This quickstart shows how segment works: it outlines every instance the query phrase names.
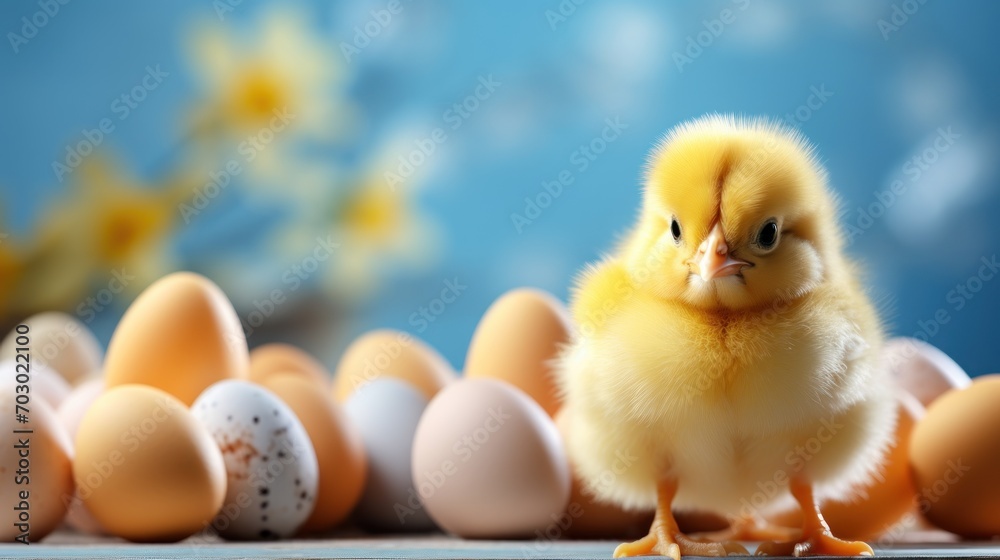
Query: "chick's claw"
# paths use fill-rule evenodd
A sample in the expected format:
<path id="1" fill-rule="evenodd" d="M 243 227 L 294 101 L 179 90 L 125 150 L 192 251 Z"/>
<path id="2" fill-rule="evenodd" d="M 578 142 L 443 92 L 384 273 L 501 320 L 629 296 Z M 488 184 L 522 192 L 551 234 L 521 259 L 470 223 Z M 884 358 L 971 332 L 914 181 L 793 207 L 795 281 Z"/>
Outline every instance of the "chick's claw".
<path id="1" fill-rule="evenodd" d="M 845 557 L 854 556 L 874 556 L 873 550 L 867 543 L 861 542 L 844 541 L 824 532 L 813 536 L 802 542 L 766 542 L 761 544 L 755 553 L 756 556 L 792 556 L 796 557 L 823 556 Z"/>
<path id="2" fill-rule="evenodd" d="M 749 556 L 748 550 L 739 543 L 732 541 L 721 543 L 699 541 L 680 533 L 672 535 L 662 526 L 654 527 L 650 534 L 635 542 L 619 545 L 614 552 L 614 557 L 619 558 L 639 556 L 657 555 L 680 560 L 682 556 L 715 557 L 738 556 Z"/>
<path id="3" fill-rule="evenodd" d="M 681 560 L 682 556 L 722 557 L 727 556 L 747 556 L 751 555 L 741 544 L 733 541 L 722 543 L 702 542 L 683 535 L 678 535 L 672 538 L 664 539 L 651 534 L 633 542 L 619 545 L 615 550 L 615 558 L 627 558 L 635 556 L 647 556 L 654 555 Z"/>

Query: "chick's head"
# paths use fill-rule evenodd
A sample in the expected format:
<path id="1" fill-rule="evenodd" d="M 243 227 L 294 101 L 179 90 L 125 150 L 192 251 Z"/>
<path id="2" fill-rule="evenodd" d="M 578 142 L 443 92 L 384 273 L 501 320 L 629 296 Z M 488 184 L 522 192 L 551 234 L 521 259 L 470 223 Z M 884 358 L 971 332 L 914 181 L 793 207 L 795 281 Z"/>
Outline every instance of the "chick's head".
<path id="1" fill-rule="evenodd" d="M 647 172 L 643 206 L 638 225 L 624 249 L 625 262 L 636 282 L 659 297 L 683 301 L 702 309 L 742 311 L 764 308 L 793 300 L 814 290 L 833 269 L 837 269 L 842 243 L 835 221 L 835 201 L 827 189 L 825 172 L 815 158 L 812 149 L 798 133 L 775 123 L 711 116 L 678 127 L 653 151 Z"/>

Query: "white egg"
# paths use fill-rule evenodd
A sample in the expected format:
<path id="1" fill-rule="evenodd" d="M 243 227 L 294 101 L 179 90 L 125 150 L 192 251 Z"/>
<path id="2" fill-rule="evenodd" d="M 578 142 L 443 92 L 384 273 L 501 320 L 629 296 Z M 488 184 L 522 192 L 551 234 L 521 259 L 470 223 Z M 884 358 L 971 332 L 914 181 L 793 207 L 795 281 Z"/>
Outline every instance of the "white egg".
<path id="1" fill-rule="evenodd" d="M 425 396 L 410 384 L 393 378 L 384 377 L 373 381 L 354 393 L 346 403 L 344 409 L 348 417 L 361 433 L 368 457 L 368 475 L 365 489 L 355 512 L 355 518 L 366 528 L 388 532 L 432 530 L 435 526 L 426 512 L 414 487 L 411 472 L 413 442 L 419 420 L 428 402 Z"/>
<path id="2" fill-rule="evenodd" d="M 104 389 L 103 379 L 98 378 L 85 381 L 73 388 L 69 394 L 62 402 L 57 411 L 57 417 L 72 441 L 75 437 L 83 417 L 90 408 L 91 404 L 101 395 Z M 99 534 L 104 533 L 96 519 L 84 506 L 78 495 L 74 495 L 69 507 L 65 523 L 80 533 Z"/>
<path id="3" fill-rule="evenodd" d="M 242 380 L 224 380 L 209 386 L 192 405 L 191 411 L 208 430 L 219 445 L 225 460 L 228 482 L 224 506 L 212 525 L 223 537 L 234 539 L 268 539 L 292 536 L 312 512 L 318 484 L 318 464 L 314 449 L 302 424 L 292 411 L 275 395 L 266 389 Z"/>
<path id="4" fill-rule="evenodd" d="M 29 329 L 27 336 L 33 364 L 46 365 L 56 371 L 71 384 L 76 385 L 93 372 L 100 368 L 103 357 L 103 351 L 95 336 L 86 325 L 73 316 L 59 312 L 43 312 L 30 317 L 23 322 Z M 15 329 L 8 334 L 0 345 L 0 359 L 14 358 L 18 344 L 19 333 Z"/>
<path id="5" fill-rule="evenodd" d="M 57 414 L 60 421 L 70 435 L 71 439 L 75 438 L 80 422 L 93 403 L 104 391 L 104 383 L 102 379 L 90 379 L 75 387 L 62 401 L 57 410 Z"/>

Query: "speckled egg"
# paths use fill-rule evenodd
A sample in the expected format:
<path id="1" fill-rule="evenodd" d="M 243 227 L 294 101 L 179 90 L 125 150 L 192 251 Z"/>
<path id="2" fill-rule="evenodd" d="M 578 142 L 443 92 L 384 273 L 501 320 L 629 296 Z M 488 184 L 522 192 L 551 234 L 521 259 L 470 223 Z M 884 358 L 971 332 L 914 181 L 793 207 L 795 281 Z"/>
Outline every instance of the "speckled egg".
<path id="1" fill-rule="evenodd" d="M 192 413 L 206 427 L 221 449 L 225 461 L 228 483 L 225 501 L 220 514 L 212 524 L 222 537 L 233 539 L 269 539 L 292 536 L 307 519 L 313 510 L 319 479 L 317 458 L 307 433 L 302 424 L 289 407 L 270 391 L 246 381 L 238 380 L 225 380 L 212 385 L 201 394 L 192 405 Z"/>

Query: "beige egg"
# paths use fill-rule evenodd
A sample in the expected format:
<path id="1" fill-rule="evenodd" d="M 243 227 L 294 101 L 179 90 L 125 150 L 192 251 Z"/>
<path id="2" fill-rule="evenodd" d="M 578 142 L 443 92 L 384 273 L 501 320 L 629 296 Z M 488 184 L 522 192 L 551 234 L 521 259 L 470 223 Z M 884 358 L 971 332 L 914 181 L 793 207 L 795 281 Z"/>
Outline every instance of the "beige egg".
<path id="1" fill-rule="evenodd" d="M 569 342 L 572 330 L 567 311 L 561 302 L 549 294 L 536 289 L 518 289 L 506 293 L 493 303 L 479 323 L 469 347 L 465 365 L 465 375 L 471 378 L 495 378 L 508 382 L 528 394 L 552 417 L 556 414 L 560 406 L 556 379 L 552 362 L 558 356 L 561 346 Z"/>
<path id="2" fill-rule="evenodd" d="M 949 391 L 940 397 L 928 408 L 926 416 L 917 423 L 911 438 L 910 463 L 920 494 L 920 509 L 931 523 L 940 528 L 970 539 L 986 540 L 1000 536 L 1000 412 L 1000 374 L 979 378 L 967 388 Z"/>
<path id="3" fill-rule="evenodd" d="M 68 504 L 73 494 L 72 459 L 73 455 L 71 441 L 59 423 L 54 411 L 44 401 L 33 399 L 27 403 L 29 422 L 21 424 L 16 421 L 15 383 L 13 373 L 4 372 L 4 379 L 0 386 L 0 477 L 0 541 L 7 542 L 24 539 L 31 542 L 38 542 L 59 526 L 65 516 Z M 29 430 L 33 433 L 18 433 L 14 430 Z"/>
<path id="4" fill-rule="evenodd" d="M 574 470 L 573 474 L 571 495 L 564 515 L 567 520 L 565 535 L 575 539 L 611 539 L 622 540 L 635 539 L 645 535 L 650 528 L 654 515 L 654 511 L 627 511 L 615 505 L 597 501 L 586 489 Z M 559 413 L 554 420 L 564 441 L 571 427 L 566 414 Z"/>
<path id="5" fill-rule="evenodd" d="M 334 380 L 334 395 L 338 402 L 345 402 L 358 389 L 383 376 L 394 377 L 409 383 L 430 399 L 440 390 L 455 379 L 455 373 L 446 360 L 435 350 L 417 338 L 407 333 L 387 329 L 373 331 L 359 337 L 348 348 L 338 364 Z"/>
<path id="6" fill-rule="evenodd" d="M 99 370 L 103 356 L 102 348 L 96 338 L 86 325 L 74 317 L 60 312 L 44 312 L 30 317 L 21 323 L 28 327 L 29 348 L 34 364 L 46 365 L 56 371 L 68 382 L 74 385 L 93 372 Z M 9 333 L 0 346 L 0 359 L 13 358 L 19 345 L 17 339 L 19 334 L 16 330 Z"/>
<path id="7" fill-rule="evenodd" d="M 181 401 L 161 390 L 143 385 L 122 385 L 109 389 L 94 402 L 81 422 L 76 438 L 76 455 L 72 467 L 79 496 L 103 528 L 112 534 L 135 542 L 173 542 L 186 538 L 207 526 L 222 505 L 226 490 L 226 472 L 222 454 L 212 437 L 197 421 Z"/>
<path id="8" fill-rule="evenodd" d="M 363 441 L 360 434 L 349 421 L 338 403 L 334 401 L 325 388 L 310 377 L 292 373 L 277 373 L 266 376 L 259 383 L 274 393 L 295 413 L 307 432 L 315 450 L 319 468 L 319 483 L 313 512 L 300 529 L 300 533 L 322 532 L 333 528 L 344 521 L 359 501 L 366 482 L 367 463 Z"/>
<path id="9" fill-rule="evenodd" d="M 412 465 L 413 481 L 426 510 L 439 526 L 452 533 L 465 538 L 511 538 L 544 536 L 552 526 L 565 525 L 564 515 L 571 493 L 571 475 L 567 456 L 557 428 L 551 418 L 526 394 L 504 382 L 493 379 L 461 379 L 440 392 L 428 406 L 419 422 L 414 440 Z"/>
<path id="10" fill-rule="evenodd" d="M 956 388 L 964 388 L 970 385 L 971 380 L 967 373 L 945 353 L 933 346 L 917 339 L 909 338 L 896 338 L 887 342 L 883 348 L 882 357 L 884 363 L 891 371 L 899 386 L 917 398 L 925 408 L 943 393 Z"/>
<path id="11" fill-rule="evenodd" d="M 143 384 L 161 389 L 175 396 L 189 406 L 204 389 L 218 381 L 231 378 L 246 378 L 250 368 L 246 341 L 239 318 L 223 292 L 209 280 L 193 273 L 181 272 L 166 276 L 148 287 L 130 306 L 115 331 L 109 346 L 105 364 L 106 384 L 109 388 L 125 384 Z"/>
<path id="12" fill-rule="evenodd" d="M 331 376 L 323 365 L 313 357 L 304 351 L 289 344 L 277 343 L 261 345 L 250 352 L 249 376 L 251 380 L 260 383 L 270 374 L 297 373 L 305 376 L 325 387 L 330 383 Z"/>

